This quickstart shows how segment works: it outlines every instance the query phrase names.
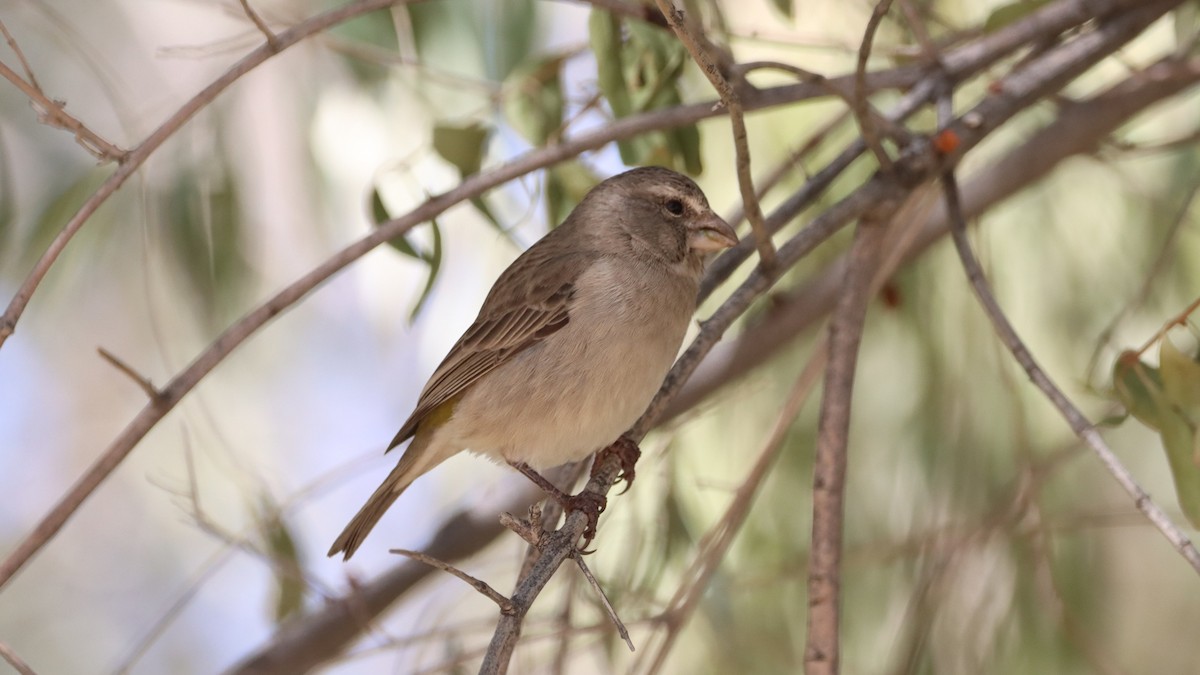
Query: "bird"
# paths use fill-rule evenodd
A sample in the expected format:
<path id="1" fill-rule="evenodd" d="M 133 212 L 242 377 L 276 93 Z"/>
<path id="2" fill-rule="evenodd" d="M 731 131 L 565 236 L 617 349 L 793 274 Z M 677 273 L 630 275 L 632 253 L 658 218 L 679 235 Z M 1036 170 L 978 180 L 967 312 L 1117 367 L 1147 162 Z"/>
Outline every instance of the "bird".
<path id="1" fill-rule="evenodd" d="M 647 408 L 676 358 L 695 308 L 706 257 L 738 243 L 735 230 L 711 209 L 703 192 L 692 179 L 663 167 L 637 167 L 608 178 L 591 189 L 565 219 L 513 261 L 495 281 L 477 316 L 425 384 L 414 409 L 386 450 L 390 451 L 412 438 L 395 467 L 332 544 L 328 554 L 349 560 L 389 507 L 413 481 L 455 454 L 467 450 L 516 467 L 544 488 L 558 491 L 536 472 L 582 459 L 620 439 L 636 453 L 636 445 L 622 435 Z M 632 464 L 622 455 L 628 481 L 632 477 Z M 589 520 L 589 533 L 594 534 L 596 512 Z"/>

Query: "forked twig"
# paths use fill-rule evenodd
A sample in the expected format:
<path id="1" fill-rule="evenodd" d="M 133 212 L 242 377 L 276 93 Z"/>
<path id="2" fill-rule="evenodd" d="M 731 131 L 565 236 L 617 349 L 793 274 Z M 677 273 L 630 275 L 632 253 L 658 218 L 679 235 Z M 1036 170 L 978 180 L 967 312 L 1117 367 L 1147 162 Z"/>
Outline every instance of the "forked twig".
<path id="1" fill-rule="evenodd" d="M 608 616 L 615 626 L 619 635 L 626 644 L 631 652 L 636 650 L 627 629 L 600 585 L 584 561 L 580 552 L 577 548 L 572 550 L 571 557 L 576 563 L 591 587 L 597 593 Z"/>
<path id="2" fill-rule="evenodd" d="M 446 572 L 462 580 L 486 597 L 495 602 L 503 613 L 512 613 L 512 604 L 510 599 L 497 591 L 487 583 L 463 571 L 444 561 L 421 552 L 405 549 L 389 549 L 390 553 L 404 556 Z"/>
<path id="3" fill-rule="evenodd" d="M 153 384 L 150 379 L 142 375 L 131 366 L 123 361 L 103 347 L 97 347 L 98 354 L 107 362 L 138 385 L 152 401 L 156 401 L 162 398 L 162 394 Z"/>

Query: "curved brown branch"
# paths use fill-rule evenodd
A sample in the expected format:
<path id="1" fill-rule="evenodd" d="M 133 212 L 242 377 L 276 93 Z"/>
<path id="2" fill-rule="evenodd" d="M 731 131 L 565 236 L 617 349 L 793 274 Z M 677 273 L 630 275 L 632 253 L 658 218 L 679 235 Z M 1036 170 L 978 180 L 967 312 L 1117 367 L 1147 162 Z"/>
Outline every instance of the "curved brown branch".
<path id="1" fill-rule="evenodd" d="M 893 162 L 883 147 L 879 135 L 879 131 L 873 118 L 865 84 L 865 75 L 870 53 L 874 43 L 874 38 L 878 28 L 890 8 L 892 0 L 880 0 L 874 8 L 868 21 L 858 53 L 853 96 L 853 110 L 865 143 L 877 160 L 882 171 L 889 171 Z"/>
<path id="2" fill-rule="evenodd" d="M 1102 464 L 1133 500 L 1134 504 L 1196 571 L 1200 574 L 1200 555 L 1190 539 L 1150 497 L 1107 445 L 1094 426 L 1049 377 L 1036 361 L 1009 321 L 990 290 L 981 266 L 971 250 L 966 234 L 966 223 L 961 206 L 959 191 L 952 171 L 947 171 L 942 178 L 954 244 L 967 277 L 980 303 L 1002 342 L 1035 385 L 1056 408 L 1075 434 L 1093 450 Z"/>

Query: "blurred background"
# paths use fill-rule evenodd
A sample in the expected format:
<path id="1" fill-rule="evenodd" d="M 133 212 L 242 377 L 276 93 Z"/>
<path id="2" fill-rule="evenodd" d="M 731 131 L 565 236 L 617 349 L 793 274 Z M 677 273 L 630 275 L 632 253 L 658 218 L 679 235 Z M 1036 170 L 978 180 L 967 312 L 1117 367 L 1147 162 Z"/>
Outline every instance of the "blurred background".
<path id="1" fill-rule="evenodd" d="M 366 15 L 302 42 L 242 77 L 164 144 L 87 223 L 52 269 L 0 353 L 0 549 L 9 552 L 147 402 L 145 392 L 96 353 L 103 348 L 161 387 L 233 321 L 386 219 L 532 148 L 603 126 L 616 116 L 714 98 L 712 88 L 669 32 L 628 18 L 615 32 L 662 81 L 629 83 L 631 100 L 615 103 L 589 2 L 441 0 Z M 499 187 L 361 258 L 248 339 L 155 428 L 62 531 L 0 594 L 0 639 L 41 673 L 201 673 L 221 671 L 265 644 L 287 618 L 313 611 L 397 563 L 388 547 L 419 548 L 459 508 L 487 514 L 525 481 L 481 459 L 460 455 L 414 485 L 350 564 L 324 557 L 329 543 L 396 461 L 381 454 L 442 356 L 471 320 L 497 273 L 560 218 L 590 185 L 634 162 L 671 164 L 694 175 L 721 214 L 740 207 L 729 124 L 723 116 L 616 148 L 615 144 Z M 846 673 L 1192 673 L 1200 661 L 1200 583 L 1011 361 L 971 294 L 948 240 L 900 270 L 869 312 L 855 396 L 847 503 L 843 662 Z M 1200 102 L 1191 90 L 1141 114 L 1090 155 L 1077 157 L 980 217 L 975 243 L 1002 304 L 1038 359 L 1092 419 L 1113 418 L 1104 436 L 1155 499 L 1184 524 L 1159 435 L 1132 419 L 1120 422 L 1109 373 L 1119 351 L 1139 347 L 1198 295 L 1200 235 L 1189 209 L 1200 175 L 1196 152 L 1193 135 Z M 821 327 L 647 438 L 634 489 L 611 499 L 589 562 L 641 648 L 667 631 L 663 610 L 757 455 Z M 0 19 L 45 91 L 108 140 L 128 149 L 263 39 L 238 2 L 210 0 L 1 0 Z M 664 664 L 664 673 L 795 673 L 804 645 L 815 396 L 790 428 L 783 452 Z M 0 84 L 0 298 L 7 302 L 56 232 L 109 173 L 66 132 L 40 124 L 26 97 L 8 82 Z M 495 624 L 495 607 L 459 581 L 439 573 L 408 594 L 327 673 L 473 672 Z M 777 60 L 829 75 L 851 72 L 873 2 L 751 0 L 694 6 L 738 61 Z M 627 672 L 640 654 L 629 654 L 575 570 L 564 567 L 531 613 L 512 672 L 550 672 L 566 634 L 562 673 Z M 756 176 L 782 164 L 845 109 L 827 98 L 749 115 L 749 137 Z M 1194 19 L 1178 10 L 1065 91 L 1085 97 L 1173 50 Z M 935 36 L 970 34 L 1022 2 L 917 2 Z M 840 122 L 764 198 L 765 209 L 780 203 L 856 135 L 853 123 Z M 508 593 L 525 547 L 510 533 L 459 566 Z M 1055 118 L 1057 106 L 1043 102 L 1002 128 L 963 163 L 967 175 Z M 895 10 L 878 35 L 873 68 L 907 62 L 916 42 Z M 274 31 L 298 23 L 335 2 L 256 0 L 250 4 Z M 876 165 L 862 158 L 790 232 L 870 176 Z M 792 288 L 846 250 L 841 236 L 809 256 L 780 286 Z M 960 106 L 983 96 L 987 78 L 963 85 Z M 771 303 L 764 298 L 743 323 L 766 320 Z M 794 80 L 779 73 L 754 78 L 761 88 Z M 700 311 L 702 319 L 734 286 L 723 285 Z M 1170 334 L 1186 350 L 1195 346 L 1187 326 Z M 11 42 L 0 59 L 21 73 Z M 875 102 L 885 110 L 899 95 L 885 91 Z"/>

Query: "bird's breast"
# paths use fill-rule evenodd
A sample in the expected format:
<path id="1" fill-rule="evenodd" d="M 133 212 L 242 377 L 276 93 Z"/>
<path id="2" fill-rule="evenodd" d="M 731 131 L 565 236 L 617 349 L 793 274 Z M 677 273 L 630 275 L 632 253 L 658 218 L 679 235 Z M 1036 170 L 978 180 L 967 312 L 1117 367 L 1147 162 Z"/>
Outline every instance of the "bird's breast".
<path id="1" fill-rule="evenodd" d="M 539 469 L 581 459 L 614 440 L 635 422 L 657 392 L 679 349 L 695 305 L 696 285 L 690 279 L 661 274 L 621 261 L 599 262 L 579 277 L 567 325 L 529 348 L 482 379 L 464 397 L 455 412 L 454 426 L 466 448 L 512 461 L 524 461 Z"/>

